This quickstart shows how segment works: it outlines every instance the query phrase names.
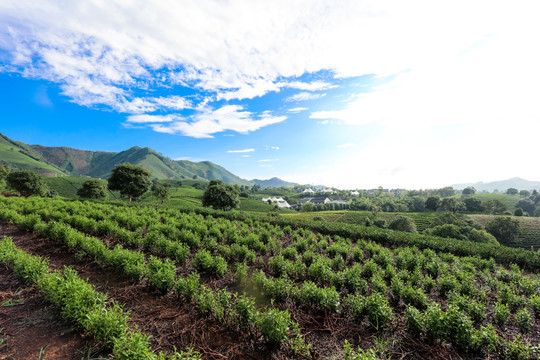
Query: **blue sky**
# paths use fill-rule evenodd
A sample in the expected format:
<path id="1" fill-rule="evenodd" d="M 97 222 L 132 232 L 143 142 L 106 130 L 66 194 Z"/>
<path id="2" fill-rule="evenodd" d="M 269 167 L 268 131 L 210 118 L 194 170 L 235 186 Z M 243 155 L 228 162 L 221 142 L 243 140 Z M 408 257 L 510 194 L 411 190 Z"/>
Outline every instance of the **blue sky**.
<path id="1" fill-rule="evenodd" d="M 491 181 L 517 176 L 539 181 L 540 173 L 529 155 L 527 135 L 540 132 L 539 88 L 540 56 L 534 44 L 540 28 L 534 16 L 535 1 L 514 1 L 511 8 L 504 1 L 456 1 L 449 3 L 429 1 L 272 1 L 130 1 L 119 3 L 92 1 L 81 2 L 6 0 L 0 4 L 0 132 L 27 143 L 119 152 L 135 145 L 150 147 L 174 159 L 210 160 L 247 179 L 277 176 L 293 182 L 325 184 L 342 188 L 400 187 L 415 188 L 438 187 L 460 182 Z"/>

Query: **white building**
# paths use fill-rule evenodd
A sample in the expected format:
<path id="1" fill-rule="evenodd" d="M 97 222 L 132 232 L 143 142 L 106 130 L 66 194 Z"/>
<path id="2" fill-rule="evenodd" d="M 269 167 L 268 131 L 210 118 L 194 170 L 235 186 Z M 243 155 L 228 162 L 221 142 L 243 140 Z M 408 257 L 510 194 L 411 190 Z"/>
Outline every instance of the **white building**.
<path id="1" fill-rule="evenodd" d="M 262 201 L 266 203 L 270 203 L 274 204 L 275 203 L 280 208 L 284 208 L 289 209 L 290 207 L 290 206 L 287 201 L 280 197 L 280 198 L 273 197 L 271 198 L 262 198 Z"/>

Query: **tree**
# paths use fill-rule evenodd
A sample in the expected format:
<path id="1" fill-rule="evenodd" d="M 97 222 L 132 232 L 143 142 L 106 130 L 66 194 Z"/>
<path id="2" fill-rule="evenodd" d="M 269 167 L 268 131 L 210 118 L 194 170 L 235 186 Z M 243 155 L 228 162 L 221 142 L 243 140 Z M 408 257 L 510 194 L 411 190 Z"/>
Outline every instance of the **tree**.
<path id="1" fill-rule="evenodd" d="M 129 163 L 125 163 L 114 166 L 116 167 L 112 170 L 112 174 L 108 181 L 108 190 L 118 190 L 122 196 L 127 196 L 131 202 L 134 197 L 138 197 L 144 194 L 151 187 L 151 172 L 140 166 L 133 165 Z"/>
<path id="2" fill-rule="evenodd" d="M 254 184 L 251 189 L 251 193 L 256 193 L 261 190 L 261 185 L 257 184 Z"/>
<path id="3" fill-rule="evenodd" d="M 485 202 L 484 201 L 485 212 L 489 214 L 501 214 L 507 211 L 507 207 L 504 203 L 497 199 L 493 199 Z"/>
<path id="4" fill-rule="evenodd" d="M 170 198 L 171 191 L 169 186 L 161 185 L 162 184 L 158 184 L 153 188 L 152 192 L 155 197 L 159 200 L 161 201 L 161 205 Z"/>
<path id="5" fill-rule="evenodd" d="M 393 230 L 403 231 L 408 232 L 415 233 L 417 232 L 416 225 L 412 219 L 408 217 L 402 216 L 400 216 L 394 220 L 390 223 L 388 227 Z"/>
<path id="6" fill-rule="evenodd" d="M 315 211 L 315 206 L 314 204 L 310 202 L 305 202 L 301 207 L 300 211 L 303 212 L 311 212 Z"/>
<path id="7" fill-rule="evenodd" d="M 48 187 L 43 177 L 39 174 L 31 170 L 24 170 L 20 171 L 12 172 L 7 175 L 6 179 L 8 187 L 18 192 L 23 196 L 26 197 L 34 195 L 43 196 L 48 195 L 49 191 Z"/>
<path id="8" fill-rule="evenodd" d="M 472 195 L 476 193 L 476 189 L 473 187 L 470 186 L 463 189 L 462 194 L 465 195 Z"/>
<path id="9" fill-rule="evenodd" d="M 0 162 L 0 185 L 2 185 L 5 178 L 7 177 L 11 170 L 9 166 L 4 166 L 2 162 Z"/>
<path id="10" fill-rule="evenodd" d="M 500 242 L 498 243 L 507 244 L 513 242 L 520 232 L 519 222 L 508 217 L 497 217 L 486 225 L 486 230 L 496 238 Z"/>
<path id="11" fill-rule="evenodd" d="M 232 209 L 237 208 L 240 202 L 239 197 L 239 188 L 226 184 L 221 180 L 211 180 L 206 190 L 203 195 L 202 202 L 203 206 L 208 207 L 212 207 L 215 209 L 227 211 Z"/>
<path id="12" fill-rule="evenodd" d="M 514 212 L 514 216 L 523 216 L 524 214 L 524 212 L 522 208 L 516 208 Z"/>
<path id="13" fill-rule="evenodd" d="M 464 200 L 465 207 L 467 211 L 472 212 L 482 212 L 486 209 L 485 208 L 480 199 L 474 197 L 470 197 L 465 199 Z"/>
<path id="14" fill-rule="evenodd" d="M 446 210 L 454 213 L 465 208 L 464 204 L 460 201 L 459 201 L 455 198 L 446 198 L 442 199 L 440 207 Z"/>
<path id="15" fill-rule="evenodd" d="M 515 208 L 520 208 L 527 213 L 532 216 L 535 210 L 536 206 L 535 207 L 535 202 L 529 199 L 521 199 L 515 204 Z"/>
<path id="16" fill-rule="evenodd" d="M 519 191 L 515 188 L 509 188 L 506 190 L 506 194 L 513 195 L 515 195 L 519 193 Z"/>
<path id="17" fill-rule="evenodd" d="M 530 191 L 526 190 L 522 190 L 519 192 L 520 196 L 530 196 Z"/>
<path id="18" fill-rule="evenodd" d="M 434 212 L 439 208 L 440 204 L 440 197 L 438 196 L 431 196 L 429 197 L 428 197 L 425 203 L 425 207 L 429 210 L 434 211 Z"/>
<path id="19" fill-rule="evenodd" d="M 95 199 L 105 199 L 107 196 L 107 190 L 105 185 L 103 182 L 96 179 L 92 179 L 84 182 L 81 188 L 77 190 L 77 195 L 82 198 Z"/>
<path id="20" fill-rule="evenodd" d="M 435 193 L 442 197 L 447 197 L 455 195 L 455 191 L 452 186 L 448 186 L 437 190 L 435 190 Z"/>

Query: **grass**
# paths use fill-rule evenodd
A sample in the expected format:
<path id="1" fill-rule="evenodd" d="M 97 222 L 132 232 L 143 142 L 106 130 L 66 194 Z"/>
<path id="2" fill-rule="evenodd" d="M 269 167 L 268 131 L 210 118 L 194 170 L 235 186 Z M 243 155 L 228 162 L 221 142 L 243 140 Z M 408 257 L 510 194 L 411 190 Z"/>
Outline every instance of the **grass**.
<path id="1" fill-rule="evenodd" d="M 2 137 L 0 137 L 0 158 L 2 162 L 9 165 L 13 168 L 17 168 L 19 170 L 32 170 L 42 174 L 45 173 L 53 173 L 59 175 L 63 175 L 63 172 L 58 168 L 42 161 L 37 158 L 39 155 L 29 148 L 24 148 L 17 144 L 9 142 Z"/>

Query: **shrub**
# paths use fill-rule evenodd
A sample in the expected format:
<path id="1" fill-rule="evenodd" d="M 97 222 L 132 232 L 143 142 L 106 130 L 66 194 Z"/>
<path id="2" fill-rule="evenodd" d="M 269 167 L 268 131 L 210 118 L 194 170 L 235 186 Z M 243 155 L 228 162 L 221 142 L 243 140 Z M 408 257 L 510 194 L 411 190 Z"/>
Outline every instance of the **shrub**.
<path id="1" fill-rule="evenodd" d="M 416 225 L 412 219 L 408 217 L 403 216 L 399 216 L 399 217 L 392 221 L 389 225 L 389 229 L 407 232 L 417 233 L 416 226 Z"/>
<path id="2" fill-rule="evenodd" d="M 285 342 L 288 338 L 288 334 L 290 327 L 290 313 L 287 311 L 281 311 L 275 308 L 271 308 L 261 313 L 260 312 L 257 320 L 260 330 L 266 341 L 273 345 L 277 345 Z"/>
<path id="3" fill-rule="evenodd" d="M 517 312 L 515 316 L 515 320 L 521 331 L 524 332 L 531 330 L 533 324 L 533 320 L 531 315 L 529 311 L 525 308 L 524 308 Z"/>
<path id="4" fill-rule="evenodd" d="M 385 326 L 392 318 L 392 309 L 389 305 L 387 300 L 384 296 L 379 293 L 374 293 L 365 299 L 365 309 L 369 320 L 372 326 L 377 330 Z"/>
<path id="5" fill-rule="evenodd" d="M 162 292 L 167 292 L 173 285 L 175 280 L 176 272 L 176 268 L 174 262 L 169 259 L 162 260 L 154 256 L 150 256 L 146 269 L 145 276 L 147 278 L 148 286 L 153 289 L 158 290 Z"/>
<path id="6" fill-rule="evenodd" d="M 177 281 L 174 286 L 176 292 L 178 296 L 183 296 L 186 300 L 191 301 L 199 291 L 201 286 L 199 280 L 200 278 L 198 273 L 194 272 L 185 277 L 179 277 Z"/>

